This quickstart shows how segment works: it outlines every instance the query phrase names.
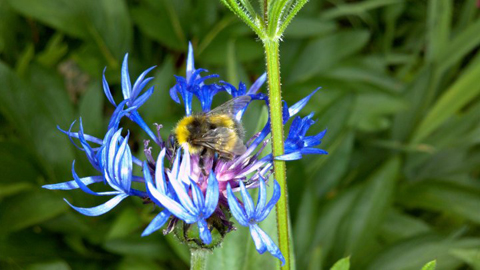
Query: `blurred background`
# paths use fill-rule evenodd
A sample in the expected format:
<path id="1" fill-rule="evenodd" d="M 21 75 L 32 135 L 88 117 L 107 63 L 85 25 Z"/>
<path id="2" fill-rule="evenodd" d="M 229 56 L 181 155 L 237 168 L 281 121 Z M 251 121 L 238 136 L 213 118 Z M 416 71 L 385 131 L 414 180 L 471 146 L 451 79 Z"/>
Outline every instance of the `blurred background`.
<path id="1" fill-rule="evenodd" d="M 328 132 L 320 147 L 330 152 L 329 156 L 308 156 L 300 161 L 288 163 L 288 185 L 297 269 L 328 269 L 340 258 L 350 256 L 353 269 L 398 270 L 420 269 L 427 261 L 438 259 L 437 269 L 480 269 L 480 27 L 479 4 L 476 0 L 432 0 L 428 1 L 374 0 L 363 1 L 347 0 L 311 0 L 287 29 L 281 48 L 283 98 L 291 105 L 318 87 L 322 87 L 302 112 L 303 117 L 314 110 L 318 122 L 310 131 L 312 135 L 328 127 Z M 170 235 L 165 237 L 159 232 L 143 239 L 139 236 L 154 215 L 152 206 L 133 198 L 127 199 L 112 211 L 100 217 L 85 217 L 69 208 L 62 197 L 76 205 L 90 208 L 106 200 L 76 191 L 45 191 L 41 185 L 71 180 L 71 161 L 77 159 L 76 171 L 80 176 L 96 175 L 82 152 L 76 149 L 55 127 L 68 128 L 72 121 L 82 116 L 86 133 L 102 137 L 113 109 L 104 96 L 101 86 L 102 69 L 107 66 L 106 77 L 118 101 L 120 97 L 120 66 L 124 55 L 128 52 L 132 80 L 148 67 L 157 65 L 152 74 L 156 91 L 140 112 L 147 123 L 162 123 L 166 136 L 185 111 L 169 98 L 168 90 L 174 83 L 174 74 L 184 76 L 187 44 L 192 41 L 197 67 L 205 68 L 235 85 L 242 81 L 249 85 L 265 71 L 262 46 L 250 30 L 218 1 L 131 0 L 0 0 L 0 269 L 189 269 L 189 252 Z M 224 247 L 215 251 L 208 269 L 269 269 L 276 261 L 269 255 L 257 255 L 246 230 L 227 235 Z M 131 146 L 141 154 L 142 140 L 148 137 L 130 122 L 124 122 L 139 144 Z M 248 117 L 245 124 L 250 134 L 254 132 L 257 117 Z"/>

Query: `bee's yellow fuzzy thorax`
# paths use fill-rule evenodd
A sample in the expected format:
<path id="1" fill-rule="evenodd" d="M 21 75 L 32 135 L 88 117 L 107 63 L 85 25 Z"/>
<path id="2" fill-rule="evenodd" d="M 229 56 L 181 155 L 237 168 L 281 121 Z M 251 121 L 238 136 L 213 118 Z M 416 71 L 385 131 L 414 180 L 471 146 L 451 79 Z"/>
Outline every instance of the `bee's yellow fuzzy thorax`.
<path id="1" fill-rule="evenodd" d="M 190 136 L 190 132 L 187 127 L 190 123 L 191 124 L 194 119 L 193 120 L 193 116 L 186 116 L 179 121 L 174 131 L 177 140 L 180 145 L 187 143 L 188 137 Z"/>

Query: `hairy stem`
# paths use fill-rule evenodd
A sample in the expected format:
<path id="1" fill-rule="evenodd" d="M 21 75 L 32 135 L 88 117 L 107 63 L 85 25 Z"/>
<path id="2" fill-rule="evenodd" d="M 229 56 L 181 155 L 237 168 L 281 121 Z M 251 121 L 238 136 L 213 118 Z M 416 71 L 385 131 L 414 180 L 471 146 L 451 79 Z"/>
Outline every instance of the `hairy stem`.
<path id="1" fill-rule="evenodd" d="M 284 135 L 282 107 L 279 53 L 279 40 L 263 40 L 265 49 L 269 91 L 270 113 L 272 140 L 273 156 L 279 156 L 284 154 Z M 280 198 L 276 206 L 277 224 L 279 247 L 286 260 L 285 266 L 282 269 L 290 269 L 290 257 L 288 221 L 288 205 L 287 194 L 286 167 L 284 161 L 274 160 L 274 175 L 281 187 L 282 193 Z"/>
<path id="2" fill-rule="evenodd" d="M 192 248 L 191 251 L 191 264 L 190 269 L 193 270 L 204 270 L 206 269 L 207 255 L 208 251 L 205 249 Z"/>

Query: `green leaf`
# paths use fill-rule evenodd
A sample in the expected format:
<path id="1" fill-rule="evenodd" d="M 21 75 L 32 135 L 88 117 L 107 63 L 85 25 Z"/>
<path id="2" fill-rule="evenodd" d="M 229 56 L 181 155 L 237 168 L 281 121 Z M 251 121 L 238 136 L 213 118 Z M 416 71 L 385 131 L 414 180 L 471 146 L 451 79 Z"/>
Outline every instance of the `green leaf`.
<path id="1" fill-rule="evenodd" d="M 172 5 L 167 1 L 146 1 L 141 5 L 132 9 L 132 17 L 135 22 L 143 33 L 149 37 L 174 50 L 184 50 L 188 45 L 183 34 L 180 34 L 182 30 L 177 30 L 180 26 L 179 26 L 176 18 L 178 14 L 170 14 L 170 12 L 178 12 L 174 9 L 167 10 L 166 5 Z M 174 16 L 173 21 L 172 16 Z M 161 27 L 157 26 L 161 25 Z"/>
<path id="2" fill-rule="evenodd" d="M 30 265 L 25 269 L 29 270 L 69 270 L 71 269 L 67 262 L 66 262 L 62 260 L 58 260 L 58 261 L 47 262 L 41 263 L 37 263 Z"/>
<path id="3" fill-rule="evenodd" d="M 48 42 L 45 49 L 37 55 L 37 61 L 43 65 L 52 68 L 65 56 L 68 51 L 68 45 L 64 42 L 64 38 L 62 34 L 56 33 Z"/>
<path id="4" fill-rule="evenodd" d="M 99 81 L 93 81 L 89 86 L 84 94 L 81 98 L 79 102 L 79 114 L 82 118 L 82 122 L 84 127 L 85 133 L 91 135 L 96 136 L 100 138 L 103 137 L 102 133 L 104 130 L 103 124 L 104 124 L 103 108 L 104 94 Z"/>
<path id="5" fill-rule="evenodd" d="M 15 10 L 27 16 L 29 16 L 69 35 L 86 40 L 96 44 L 97 48 L 103 55 L 110 64 L 117 67 L 118 63 L 116 59 L 119 59 L 129 50 L 132 38 L 132 29 L 125 1 L 121 0 L 103 0 L 99 1 L 91 0 L 81 1 L 57 0 L 47 0 L 40 2 L 33 0 L 24 0 L 14 1 L 10 0 L 9 2 Z"/>
<path id="6" fill-rule="evenodd" d="M 348 257 L 346 258 L 344 258 L 336 262 L 330 269 L 333 270 L 349 270 L 350 268 L 350 258 Z"/>
<path id="7" fill-rule="evenodd" d="M 10 232 L 15 231 L 43 222 L 60 214 L 67 210 L 67 204 L 62 202 L 61 198 L 60 198 L 50 191 L 36 190 L 29 192 L 27 192 L 5 199 L 0 206 L 0 228 L 0 232 Z"/>
<path id="8" fill-rule="evenodd" d="M 403 204 L 410 208 L 419 208 L 437 211 L 454 214 L 462 217 L 477 223 L 480 223 L 480 213 L 478 210 L 478 205 L 480 205 L 480 188 L 475 189 L 471 187 L 462 186 L 457 183 L 453 182 L 429 180 L 430 181 L 424 181 L 413 184 L 404 189 L 398 199 Z"/>
<path id="9" fill-rule="evenodd" d="M 386 116 L 393 114 L 406 109 L 407 107 L 406 103 L 399 96 L 377 93 L 363 93 L 358 95 L 351 120 L 359 130 L 370 132 L 388 129 L 390 125 L 390 121 Z"/>
<path id="10" fill-rule="evenodd" d="M 239 37 L 239 38 L 235 40 L 235 47 L 243 49 L 237 50 L 236 53 L 237 61 L 242 62 L 247 62 L 257 60 L 263 58 L 263 53 L 261 43 L 257 42 L 250 38 Z M 224 65 L 225 63 L 225 59 L 228 59 L 228 46 L 226 46 L 229 40 L 220 40 L 224 38 L 221 35 L 204 50 L 202 54 L 199 58 L 202 59 L 202 62 L 207 64 Z"/>
<path id="11" fill-rule="evenodd" d="M 309 37 L 314 36 L 320 36 L 325 35 L 331 33 L 337 29 L 337 27 L 334 22 L 328 21 L 324 22 L 319 20 L 315 18 L 303 17 L 297 17 L 291 23 L 286 30 L 284 34 L 286 39 L 293 39 L 293 38 L 297 39 Z"/>
<path id="12" fill-rule="evenodd" d="M 474 238 L 468 239 L 453 239 L 443 238 L 432 235 L 426 235 L 421 237 L 419 236 L 395 244 L 384 249 L 369 265 L 366 269 L 371 270 L 379 270 L 383 269 L 396 270 L 416 270 L 420 269 L 424 266 L 426 261 L 438 260 L 437 270 L 445 270 L 456 269 L 463 263 L 450 254 L 451 250 L 459 248 L 472 248 L 479 244 L 479 240 Z"/>
<path id="13" fill-rule="evenodd" d="M 421 270 L 435 270 L 436 266 L 436 260 L 435 260 L 433 261 L 432 261 L 423 266 Z"/>
<path id="14" fill-rule="evenodd" d="M 119 264 L 117 265 L 116 269 L 123 270 L 128 270 L 132 269 L 139 270 L 158 270 L 167 269 L 162 267 L 154 260 L 142 257 L 129 256 L 125 256 Z"/>
<path id="15" fill-rule="evenodd" d="M 5 197 L 17 194 L 25 191 L 32 188 L 34 186 L 33 185 L 23 182 L 19 182 L 21 183 L 4 184 L 6 185 L 0 184 L 0 200 Z"/>
<path id="16" fill-rule="evenodd" d="M 427 115 L 422 121 L 416 131 L 412 142 L 419 142 L 423 140 L 434 131 L 450 117 L 461 109 L 472 100 L 476 98 L 480 93 L 480 84 L 478 84 L 478 79 L 480 76 L 480 54 L 477 54 L 477 61 L 473 61 L 465 70 L 457 80 L 442 94 L 438 100 L 430 110 Z"/>
<path id="17" fill-rule="evenodd" d="M 361 14 L 370 11 L 368 10 L 379 8 L 388 5 L 395 4 L 401 2 L 401 0 L 371 0 L 369 1 L 365 1 L 356 3 L 346 4 L 341 4 L 336 7 L 323 12 L 321 16 L 322 20 L 331 20 L 341 16 L 358 15 L 363 15 Z"/>
<path id="18" fill-rule="evenodd" d="M 137 233 L 139 228 L 143 225 L 140 219 L 138 213 L 134 209 L 130 208 L 126 208 L 125 210 L 117 214 L 118 215 L 112 225 L 107 235 L 106 236 L 106 240 L 113 240 L 119 238 L 125 237 Z"/>
<path id="19" fill-rule="evenodd" d="M 444 48 L 439 54 L 439 70 L 443 71 L 458 63 L 469 53 L 474 49 L 479 46 L 480 42 L 480 35 L 476 35 L 475 33 L 479 33 L 480 29 L 480 19 L 477 20 L 459 33 L 449 42 L 448 42 Z"/>
<path id="20" fill-rule="evenodd" d="M 403 213 L 395 209 L 391 209 L 388 213 L 379 231 L 382 239 L 388 243 L 392 243 L 423 234 L 424 234 L 432 230 L 431 229 L 428 224 L 419 218 Z"/>
<path id="21" fill-rule="evenodd" d="M 365 30 L 348 30 L 344 31 L 341 31 L 328 36 L 318 38 L 309 43 L 299 56 L 297 61 L 287 81 L 303 81 L 334 66 L 337 62 L 352 55 L 361 49 L 368 42 L 369 36 L 369 32 Z M 343 49 L 338 50 L 339 46 Z M 351 42 L 353 40 L 356 42 Z"/>
<path id="22" fill-rule="evenodd" d="M 468 249 L 455 249 L 451 251 L 451 254 L 456 257 L 462 260 L 471 266 L 473 269 L 478 270 L 480 269 L 480 249 L 478 248 L 472 248 Z"/>
<path id="23" fill-rule="evenodd" d="M 109 251 L 116 254 L 123 255 L 129 255 L 145 257 L 159 259 L 168 259 L 171 253 L 165 244 L 163 240 L 163 235 L 159 233 L 150 235 L 149 237 L 141 237 L 139 232 L 128 237 L 113 239 L 115 240 L 106 241 L 104 244 L 104 248 Z"/>
<path id="24" fill-rule="evenodd" d="M 393 157 L 387 161 L 369 177 L 362 190 L 351 209 L 346 220 L 344 220 L 342 228 L 340 232 L 342 236 L 339 241 L 344 241 L 345 245 L 345 253 L 354 255 L 354 259 L 368 254 L 368 250 L 366 247 L 373 238 L 380 227 L 392 203 L 392 198 L 394 193 L 396 180 L 401 165 L 398 157 Z"/>
<path id="25" fill-rule="evenodd" d="M 311 246 L 313 247 L 322 246 L 322 261 L 332 258 L 332 252 L 338 240 L 341 224 L 348 214 L 349 210 L 353 207 L 361 191 L 361 185 L 357 185 L 347 189 L 342 193 L 337 195 L 332 199 L 328 201 L 323 205 L 318 214 L 318 222 L 314 230 L 313 240 Z M 306 260 L 305 264 L 308 265 L 309 258 L 307 256 L 303 258 Z"/>
<path id="26" fill-rule="evenodd" d="M 434 62 L 438 61 L 438 56 L 447 45 L 449 40 L 451 19 L 452 15 L 452 0 L 430 0 L 428 3 L 427 29 L 426 33 L 427 37 L 428 45 L 426 60 L 430 62 Z"/>

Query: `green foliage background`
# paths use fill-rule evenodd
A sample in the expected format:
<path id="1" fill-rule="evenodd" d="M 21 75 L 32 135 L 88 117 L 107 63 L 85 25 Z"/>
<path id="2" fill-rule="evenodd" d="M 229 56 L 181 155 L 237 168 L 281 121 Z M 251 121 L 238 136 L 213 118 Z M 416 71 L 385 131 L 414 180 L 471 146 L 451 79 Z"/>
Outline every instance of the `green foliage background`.
<path id="1" fill-rule="evenodd" d="M 437 258 L 437 269 L 480 269 L 480 49 L 480 18 L 477 0 L 453 0 L 407 1 L 398 0 L 330 1 L 311 0 L 289 27 L 281 45 L 281 57 L 284 99 L 291 105 L 319 86 L 324 87 L 301 113 L 314 111 L 318 120 L 311 134 L 328 127 L 328 133 L 321 146 L 330 152 L 328 156 L 310 157 L 288 164 L 288 183 L 297 269 L 328 269 L 339 259 L 350 256 L 351 269 L 394 270 L 420 269 L 426 262 Z M 96 174 L 82 154 L 55 127 L 66 128 L 81 115 L 87 133 L 101 137 L 113 110 L 104 97 L 101 87 L 102 69 L 107 66 L 107 80 L 120 98 L 120 64 L 125 53 L 130 52 L 130 70 L 132 79 L 149 66 L 158 65 L 154 71 L 156 92 L 140 111 L 148 123 L 163 123 L 165 136 L 182 115 L 183 109 L 170 100 L 168 90 L 174 83 L 174 74 L 184 75 L 185 52 L 189 40 L 193 42 L 197 67 L 204 67 L 236 85 L 240 80 L 249 84 L 265 70 L 262 45 L 246 26 L 217 1 L 128 0 L 1 0 L 0 9 L 0 269 L 188 269 L 190 253 L 171 236 L 164 237 L 160 232 L 142 239 L 139 234 L 154 215 L 152 207 L 130 198 L 104 216 L 94 218 L 81 216 L 63 203 L 62 196 L 80 206 L 94 206 L 104 201 L 77 191 L 52 192 L 39 189 L 44 184 L 71 180 L 70 166 L 73 159 L 77 160 L 77 172 L 83 176 Z M 209 262 L 209 269 L 271 269 L 276 263 L 271 256 L 257 254 L 246 230 L 241 229 L 227 236 L 224 247 L 215 251 Z M 258 116 L 244 124 L 252 133 Z M 147 137 L 141 132 L 133 132 L 140 143 Z M 275 230 L 274 219 L 263 225 Z M 137 127 L 127 123 L 128 128 L 135 131 Z M 140 153 L 142 145 L 133 145 Z"/>

